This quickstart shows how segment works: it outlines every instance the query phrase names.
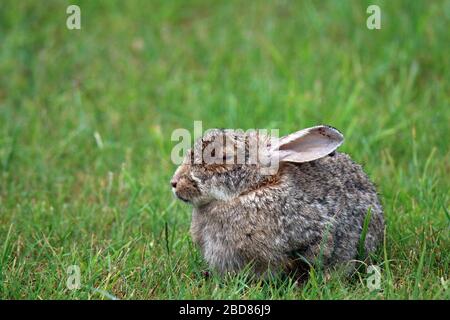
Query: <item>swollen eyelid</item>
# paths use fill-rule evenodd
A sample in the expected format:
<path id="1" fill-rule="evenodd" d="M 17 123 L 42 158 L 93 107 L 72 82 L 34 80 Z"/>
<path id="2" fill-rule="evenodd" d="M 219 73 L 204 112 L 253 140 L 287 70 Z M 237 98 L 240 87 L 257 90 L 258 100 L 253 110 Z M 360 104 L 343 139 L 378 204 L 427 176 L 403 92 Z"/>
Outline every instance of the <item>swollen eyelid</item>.
<path id="1" fill-rule="evenodd" d="M 191 171 L 190 177 L 191 175 L 191 179 L 198 183 L 202 182 L 201 181 L 201 179 L 197 178 Z"/>

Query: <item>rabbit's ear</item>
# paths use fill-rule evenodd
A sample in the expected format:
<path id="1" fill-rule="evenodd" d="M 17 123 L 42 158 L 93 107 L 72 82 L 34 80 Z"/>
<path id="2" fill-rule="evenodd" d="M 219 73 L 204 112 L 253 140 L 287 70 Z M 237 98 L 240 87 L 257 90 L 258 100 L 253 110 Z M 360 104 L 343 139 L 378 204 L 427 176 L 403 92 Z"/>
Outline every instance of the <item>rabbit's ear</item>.
<path id="1" fill-rule="evenodd" d="M 296 162 L 298 163 L 311 161 L 325 156 L 331 153 L 339 147 L 343 143 L 344 139 L 343 135 L 338 130 L 328 126 L 322 125 L 301 130 L 281 138 L 273 144 L 270 151 L 274 156 L 278 157 L 279 161 L 288 162 Z"/>

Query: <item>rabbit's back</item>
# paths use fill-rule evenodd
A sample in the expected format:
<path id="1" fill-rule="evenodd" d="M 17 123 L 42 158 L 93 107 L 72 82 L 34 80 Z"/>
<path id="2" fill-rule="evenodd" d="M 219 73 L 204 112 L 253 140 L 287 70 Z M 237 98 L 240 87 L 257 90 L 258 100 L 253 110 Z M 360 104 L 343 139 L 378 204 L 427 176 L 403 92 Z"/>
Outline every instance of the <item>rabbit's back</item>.
<path id="1" fill-rule="evenodd" d="M 295 204 L 294 205 L 301 210 L 300 216 L 294 224 L 299 223 L 308 218 L 307 214 L 318 215 L 325 223 L 315 225 L 310 232 L 315 233 L 316 244 L 308 247 L 303 253 L 307 256 L 317 256 L 317 250 L 321 251 L 325 263 L 330 265 L 351 260 L 357 258 L 358 246 L 366 215 L 370 211 L 370 219 L 365 241 L 365 253 L 373 252 L 382 240 L 384 227 L 383 211 L 375 187 L 364 172 L 361 166 L 352 161 L 348 155 L 337 152 L 333 154 L 314 161 L 298 164 L 288 164 L 288 168 L 291 187 L 289 196 Z"/>

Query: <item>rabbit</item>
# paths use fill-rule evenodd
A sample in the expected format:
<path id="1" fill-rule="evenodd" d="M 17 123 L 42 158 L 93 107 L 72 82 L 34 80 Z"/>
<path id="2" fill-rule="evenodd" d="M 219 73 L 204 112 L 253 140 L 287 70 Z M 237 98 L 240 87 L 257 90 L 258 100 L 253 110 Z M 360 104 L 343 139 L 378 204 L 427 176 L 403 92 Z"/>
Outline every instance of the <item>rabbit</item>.
<path id="1" fill-rule="evenodd" d="M 342 265 L 350 265 L 358 256 L 358 248 L 366 215 L 371 212 L 364 245 L 365 254 L 372 253 L 383 239 L 384 227 L 383 211 L 375 188 L 361 166 L 352 161 L 349 155 L 335 151 L 344 141 L 343 135 L 335 128 L 324 124 L 298 131 L 278 139 L 262 134 L 248 133 L 226 129 L 211 129 L 195 142 L 193 148 L 186 154 L 183 162 L 176 170 L 170 182 L 175 196 L 193 206 L 192 218 L 190 230 L 193 241 L 198 245 L 209 266 L 220 274 L 236 273 L 249 265 L 257 275 L 263 275 L 270 271 L 289 273 L 307 269 L 319 261 L 325 270 Z M 258 139 L 265 142 L 260 151 L 271 159 L 278 159 L 278 169 L 270 174 L 262 172 L 268 161 L 249 161 L 251 145 Z M 223 161 L 205 161 L 204 154 Z M 237 164 L 237 154 L 243 155 L 246 161 Z"/>

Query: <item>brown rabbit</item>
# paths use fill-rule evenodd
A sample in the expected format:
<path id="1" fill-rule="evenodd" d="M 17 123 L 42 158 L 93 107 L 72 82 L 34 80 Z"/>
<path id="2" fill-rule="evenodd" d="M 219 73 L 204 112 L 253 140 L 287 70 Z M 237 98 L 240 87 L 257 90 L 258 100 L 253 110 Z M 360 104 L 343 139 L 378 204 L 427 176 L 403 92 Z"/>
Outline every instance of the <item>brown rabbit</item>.
<path id="1" fill-rule="evenodd" d="M 371 213 L 364 246 L 366 253 L 373 252 L 382 239 L 384 227 L 383 213 L 376 190 L 360 166 L 352 161 L 349 156 L 335 151 L 343 142 L 343 135 L 334 128 L 322 125 L 302 130 L 279 139 L 257 134 L 215 129 L 211 130 L 195 143 L 194 148 L 187 154 L 183 163 L 176 171 L 171 181 L 174 193 L 180 199 L 193 205 L 191 232 L 194 241 L 199 245 L 208 264 L 221 273 L 239 271 L 250 262 L 258 275 L 270 270 L 291 272 L 320 260 L 322 266 L 327 268 L 348 263 L 357 257 L 359 243 L 366 214 Z M 261 153 L 280 162 L 277 170 L 271 174 L 262 173 L 267 166 L 267 162 L 251 161 L 251 146 L 259 139 L 266 143 Z M 204 161 L 206 155 L 223 161 Z M 245 159 L 243 164 L 235 160 L 239 154 Z"/>

